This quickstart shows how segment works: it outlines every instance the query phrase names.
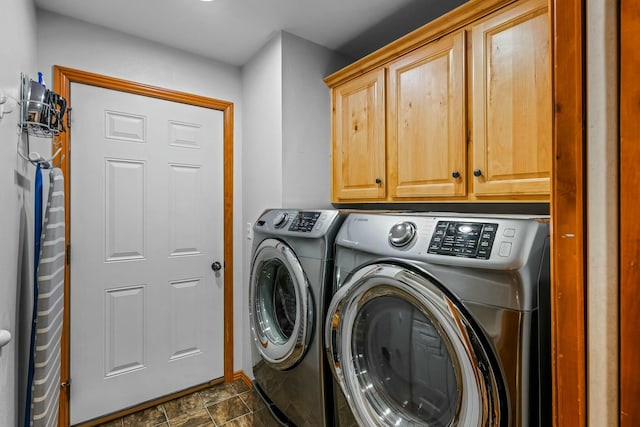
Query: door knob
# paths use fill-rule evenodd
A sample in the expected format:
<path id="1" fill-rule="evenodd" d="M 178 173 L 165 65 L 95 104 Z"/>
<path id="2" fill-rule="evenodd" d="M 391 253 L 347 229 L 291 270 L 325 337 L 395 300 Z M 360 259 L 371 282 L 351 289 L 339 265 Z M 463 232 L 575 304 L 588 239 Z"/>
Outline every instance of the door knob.
<path id="1" fill-rule="evenodd" d="M 222 266 L 220 262 L 216 261 L 211 264 L 211 269 L 216 272 L 221 270 L 222 268 Z"/>

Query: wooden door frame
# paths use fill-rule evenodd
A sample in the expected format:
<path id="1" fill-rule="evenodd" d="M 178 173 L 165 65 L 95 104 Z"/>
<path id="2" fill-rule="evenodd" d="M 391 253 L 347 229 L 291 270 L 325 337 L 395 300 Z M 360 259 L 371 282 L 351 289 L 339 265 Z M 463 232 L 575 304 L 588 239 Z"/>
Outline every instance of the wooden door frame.
<path id="1" fill-rule="evenodd" d="M 620 369 L 619 373 L 620 395 L 619 421 L 621 427 L 636 426 L 640 417 L 640 343 L 638 339 L 640 314 L 640 304 L 637 294 L 637 288 L 640 281 L 640 270 L 638 262 L 640 258 L 640 225 L 637 220 L 638 186 L 640 182 L 640 172 L 637 167 L 640 162 L 640 153 L 639 142 L 640 124 L 638 120 L 640 91 L 640 83 L 637 77 L 637 71 L 640 66 L 640 55 L 635 45 L 640 33 L 640 2 L 636 0 L 621 0 L 620 5 L 620 71 L 619 82 L 624 84 L 624 90 L 620 90 L 620 171 L 619 175 L 620 213 L 620 284 L 620 324 L 619 348 L 620 352 Z"/>
<path id="2" fill-rule="evenodd" d="M 233 365 L 233 210 L 233 143 L 234 109 L 233 103 L 229 102 L 173 90 L 55 65 L 53 66 L 54 90 L 65 98 L 72 108 L 72 104 L 70 87 L 72 83 L 77 83 L 196 106 L 223 111 L 224 141 L 223 153 L 224 171 L 224 199 L 223 203 L 224 217 L 224 323 L 224 381 L 229 382 L 234 380 Z M 64 287 L 65 291 L 63 326 L 61 342 L 61 390 L 59 420 L 59 425 L 64 426 L 69 425 L 69 388 L 64 385 L 70 382 L 70 269 L 67 264 Z M 57 144 L 62 150 L 62 161 L 61 166 L 65 179 L 65 208 L 66 242 L 70 243 L 70 231 L 71 227 L 70 216 L 70 130 L 59 135 Z"/>
<path id="3" fill-rule="evenodd" d="M 586 336 L 586 255 L 586 189 L 585 166 L 586 147 L 585 140 L 585 85 L 586 81 L 585 62 L 585 0 L 549 0 L 551 15 L 554 113 L 553 118 L 553 160 L 551 206 L 551 270 L 553 410 L 553 426 L 586 426 L 587 409 L 586 394 Z"/>

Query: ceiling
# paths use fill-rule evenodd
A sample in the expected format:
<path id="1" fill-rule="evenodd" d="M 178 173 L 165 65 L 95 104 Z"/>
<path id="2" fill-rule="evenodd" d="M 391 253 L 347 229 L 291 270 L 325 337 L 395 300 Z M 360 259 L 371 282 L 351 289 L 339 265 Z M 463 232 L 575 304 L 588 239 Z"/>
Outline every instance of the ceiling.
<path id="1" fill-rule="evenodd" d="M 107 1 L 75 0 L 36 0 L 36 6 L 41 9 L 68 16 L 177 48 L 237 66 L 242 66 L 278 31 L 283 30 L 356 59 L 360 58 L 465 2 L 467 0 L 218 0 L 207 2 L 196 0 L 111 0 Z"/>

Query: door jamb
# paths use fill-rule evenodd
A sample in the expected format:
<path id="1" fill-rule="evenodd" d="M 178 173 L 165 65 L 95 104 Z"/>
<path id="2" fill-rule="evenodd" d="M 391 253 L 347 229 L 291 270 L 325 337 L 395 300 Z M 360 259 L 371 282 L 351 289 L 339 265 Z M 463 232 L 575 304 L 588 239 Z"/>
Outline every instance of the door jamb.
<path id="1" fill-rule="evenodd" d="M 585 41 L 586 37 L 585 22 L 586 7 L 584 0 L 549 0 L 550 5 L 553 76 L 553 159 L 551 205 L 551 278 L 553 409 L 553 425 L 560 427 L 586 426 L 587 407 L 586 340 L 587 335 L 585 270 L 586 264 L 586 239 L 585 120 L 585 76 Z"/>
<path id="2" fill-rule="evenodd" d="M 78 83 L 196 106 L 222 111 L 224 127 L 223 159 L 224 187 L 223 207 L 224 213 L 224 345 L 224 382 L 230 382 L 234 380 L 233 367 L 233 198 L 233 149 L 234 105 L 230 102 L 116 78 L 60 66 L 54 65 L 53 69 L 54 79 L 54 90 L 65 98 L 71 106 L 70 91 L 71 82 Z M 70 350 L 70 269 L 65 267 L 63 328 L 61 342 L 61 392 L 59 410 L 59 426 L 69 426 L 69 394 L 70 368 L 69 362 Z M 61 148 L 61 167 L 65 180 L 65 211 L 66 241 L 68 246 L 70 239 L 70 181 L 69 177 L 70 167 L 70 132 L 64 132 L 59 135 L 56 145 Z"/>

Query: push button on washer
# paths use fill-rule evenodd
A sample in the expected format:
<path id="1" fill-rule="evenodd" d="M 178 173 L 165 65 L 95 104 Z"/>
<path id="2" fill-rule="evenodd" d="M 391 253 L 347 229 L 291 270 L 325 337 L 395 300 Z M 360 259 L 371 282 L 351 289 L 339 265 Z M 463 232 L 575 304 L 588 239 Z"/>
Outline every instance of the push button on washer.
<path id="1" fill-rule="evenodd" d="M 502 242 L 500 245 L 499 252 L 499 256 L 506 257 L 508 257 L 510 254 L 512 246 L 512 243 L 508 242 Z"/>
<path id="2" fill-rule="evenodd" d="M 516 232 L 515 228 L 505 228 L 503 234 L 504 237 L 514 237 Z"/>

